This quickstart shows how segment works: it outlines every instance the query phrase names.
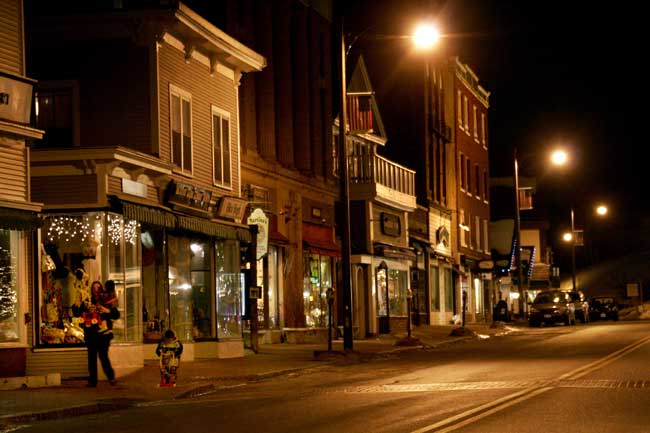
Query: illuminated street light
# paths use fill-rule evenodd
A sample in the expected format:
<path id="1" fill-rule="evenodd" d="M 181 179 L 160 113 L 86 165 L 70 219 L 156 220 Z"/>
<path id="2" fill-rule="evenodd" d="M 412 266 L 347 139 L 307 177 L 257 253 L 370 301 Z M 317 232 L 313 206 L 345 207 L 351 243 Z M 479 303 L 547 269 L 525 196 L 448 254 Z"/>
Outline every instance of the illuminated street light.
<path id="1" fill-rule="evenodd" d="M 596 213 L 601 216 L 603 216 L 607 215 L 608 211 L 608 210 L 607 206 L 603 205 L 599 205 L 596 209 Z"/>
<path id="2" fill-rule="evenodd" d="M 573 240 L 573 236 L 572 233 L 568 232 L 565 232 L 563 235 L 563 240 L 566 242 L 571 242 Z"/>
<path id="3" fill-rule="evenodd" d="M 519 173 L 519 161 L 516 146 L 514 152 L 514 172 L 515 194 L 516 225 L 515 227 L 517 239 L 517 244 L 515 250 L 515 263 L 517 268 L 518 278 L 518 292 L 523 295 L 523 291 L 522 287 L 523 283 L 523 273 L 521 263 L 521 251 L 522 247 L 521 242 L 521 227 L 520 204 L 520 200 Z M 558 166 L 566 164 L 569 158 L 567 152 L 563 150 L 555 150 L 550 155 L 550 160 L 553 165 L 558 165 Z M 520 314 L 524 314 L 525 296 L 519 296 L 519 308 Z"/>
<path id="4" fill-rule="evenodd" d="M 339 164 L 341 187 L 341 199 L 343 206 L 342 254 L 341 263 L 342 285 L 341 289 L 344 312 L 344 319 L 343 346 L 344 350 L 353 350 L 352 288 L 351 279 L 351 253 L 350 218 L 349 175 L 347 141 L 347 125 L 348 121 L 347 114 L 347 97 L 346 64 L 347 54 L 352 46 L 365 31 L 358 35 L 352 42 L 351 46 L 346 48 L 344 25 L 344 20 L 341 16 L 340 29 L 340 52 L 341 108 L 339 128 Z M 440 38 L 440 34 L 436 28 L 430 24 L 418 26 L 412 38 L 417 47 L 423 49 L 431 49 Z"/>
<path id="5" fill-rule="evenodd" d="M 414 33 L 412 38 L 414 43 L 417 48 L 422 49 L 430 49 L 437 44 L 440 38 L 440 34 L 438 30 L 434 25 L 430 24 L 420 24 L 416 29 Z"/>

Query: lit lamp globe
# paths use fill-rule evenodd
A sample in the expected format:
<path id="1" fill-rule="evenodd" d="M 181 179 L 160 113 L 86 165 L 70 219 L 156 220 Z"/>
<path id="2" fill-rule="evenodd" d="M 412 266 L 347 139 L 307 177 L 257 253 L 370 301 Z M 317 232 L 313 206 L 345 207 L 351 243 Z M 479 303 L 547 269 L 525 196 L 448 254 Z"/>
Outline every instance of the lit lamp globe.
<path id="1" fill-rule="evenodd" d="M 571 233 L 567 232 L 563 234 L 563 240 L 566 242 L 571 242 L 573 238 L 573 235 Z"/>
<path id="2" fill-rule="evenodd" d="M 440 34 L 438 30 L 434 25 L 430 24 L 422 24 L 417 27 L 414 33 L 412 38 L 414 43 L 417 48 L 422 49 L 429 49 L 437 44 L 440 38 Z"/>
<path id="3" fill-rule="evenodd" d="M 565 165 L 568 160 L 568 155 L 566 151 L 562 150 L 555 150 L 551 155 L 551 162 L 555 165 Z"/>
<path id="4" fill-rule="evenodd" d="M 608 211 L 608 210 L 607 206 L 603 205 L 599 205 L 596 209 L 596 213 L 601 216 L 603 216 L 607 215 Z"/>

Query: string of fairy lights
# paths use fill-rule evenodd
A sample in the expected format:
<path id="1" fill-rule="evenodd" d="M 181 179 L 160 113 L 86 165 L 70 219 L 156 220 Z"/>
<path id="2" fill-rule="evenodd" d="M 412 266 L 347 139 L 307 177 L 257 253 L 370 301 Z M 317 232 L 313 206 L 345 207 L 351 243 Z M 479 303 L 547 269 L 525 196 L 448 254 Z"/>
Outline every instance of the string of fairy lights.
<path id="1" fill-rule="evenodd" d="M 47 239 L 53 243 L 60 241 L 70 242 L 74 240 L 81 242 L 89 240 L 94 240 L 101 246 L 102 235 L 103 231 L 103 214 L 96 214 L 95 216 L 81 215 L 64 215 L 54 216 L 49 218 L 49 226 L 47 230 Z M 129 220 L 125 222 L 121 215 L 107 214 L 107 236 L 109 241 L 114 245 L 120 245 L 123 239 L 133 245 L 137 242 L 139 223 L 134 220 Z"/>

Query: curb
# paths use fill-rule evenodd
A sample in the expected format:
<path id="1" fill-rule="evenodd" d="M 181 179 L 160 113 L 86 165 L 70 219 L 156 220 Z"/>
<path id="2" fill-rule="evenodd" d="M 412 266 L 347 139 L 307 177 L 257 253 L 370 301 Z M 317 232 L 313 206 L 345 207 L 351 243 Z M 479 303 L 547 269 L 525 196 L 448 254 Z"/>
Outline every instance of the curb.
<path id="1" fill-rule="evenodd" d="M 11 424 L 23 423 L 33 421 L 52 420 L 67 417 L 81 416 L 103 412 L 125 409 L 133 406 L 140 401 L 131 399 L 117 399 L 113 400 L 99 401 L 90 404 L 80 405 L 37 412 L 13 414 L 0 416 L 0 426 L 4 427 Z"/>

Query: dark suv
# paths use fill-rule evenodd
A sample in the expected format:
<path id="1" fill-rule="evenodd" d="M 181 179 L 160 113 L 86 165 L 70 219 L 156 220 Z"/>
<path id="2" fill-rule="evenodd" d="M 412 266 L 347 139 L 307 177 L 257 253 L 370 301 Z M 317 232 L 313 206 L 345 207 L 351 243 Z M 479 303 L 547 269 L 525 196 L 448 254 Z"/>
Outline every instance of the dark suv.
<path id="1" fill-rule="evenodd" d="M 551 290 L 538 293 L 533 302 L 529 306 L 529 324 L 532 328 L 544 324 L 561 322 L 567 325 L 575 324 L 575 306 L 569 293 L 558 290 Z"/>
<path id="2" fill-rule="evenodd" d="M 615 298 L 611 297 L 596 297 L 591 300 L 590 314 L 591 320 L 606 320 L 610 319 L 615 321 L 618 320 L 618 307 Z"/>

